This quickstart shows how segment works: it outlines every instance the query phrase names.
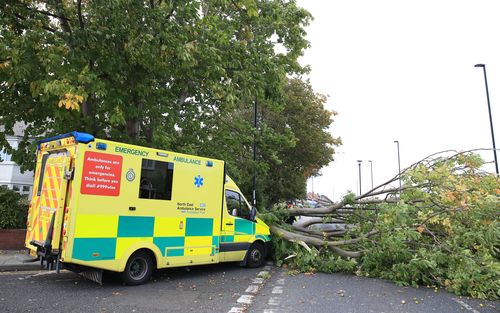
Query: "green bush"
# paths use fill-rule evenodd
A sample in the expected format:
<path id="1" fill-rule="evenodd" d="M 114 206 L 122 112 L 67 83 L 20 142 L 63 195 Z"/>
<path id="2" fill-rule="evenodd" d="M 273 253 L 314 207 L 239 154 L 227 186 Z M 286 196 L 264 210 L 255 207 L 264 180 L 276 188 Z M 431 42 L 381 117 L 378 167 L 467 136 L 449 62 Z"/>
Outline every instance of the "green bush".
<path id="1" fill-rule="evenodd" d="M 28 207 L 28 200 L 26 196 L 23 196 L 5 187 L 0 187 L 0 229 L 19 229 L 26 228 L 26 223 Z"/>

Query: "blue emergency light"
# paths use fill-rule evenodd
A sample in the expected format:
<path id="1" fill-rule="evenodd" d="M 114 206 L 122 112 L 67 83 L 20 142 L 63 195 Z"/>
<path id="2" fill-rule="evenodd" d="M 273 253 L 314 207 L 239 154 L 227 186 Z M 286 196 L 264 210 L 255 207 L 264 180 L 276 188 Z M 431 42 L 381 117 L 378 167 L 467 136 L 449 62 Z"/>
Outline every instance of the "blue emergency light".
<path id="1" fill-rule="evenodd" d="M 106 150 L 107 148 L 107 144 L 105 143 L 100 142 L 96 143 L 96 149 L 102 150 Z"/>

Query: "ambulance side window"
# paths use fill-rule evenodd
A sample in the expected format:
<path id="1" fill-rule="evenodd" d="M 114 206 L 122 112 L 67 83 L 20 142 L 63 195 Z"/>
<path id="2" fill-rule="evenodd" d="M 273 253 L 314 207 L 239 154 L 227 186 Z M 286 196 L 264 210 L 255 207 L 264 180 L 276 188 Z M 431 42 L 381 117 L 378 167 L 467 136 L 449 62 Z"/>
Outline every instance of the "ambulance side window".
<path id="1" fill-rule="evenodd" d="M 229 214 L 237 217 L 241 209 L 240 197 L 238 193 L 228 190 L 226 190 L 226 199 L 227 209 Z"/>
<path id="2" fill-rule="evenodd" d="M 139 198 L 146 199 L 152 199 L 171 200 L 172 194 L 173 173 L 174 169 L 174 164 L 170 162 L 166 162 L 148 159 L 143 159 L 142 161 L 140 185 Z"/>
<path id="3" fill-rule="evenodd" d="M 231 215 L 236 216 L 247 219 L 251 218 L 250 217 L 250 212 L 248 207 L 243 199 L 243 197 L 238 193 L 230 190 L 226 190 L 226 201 L 228 213 Z"/>

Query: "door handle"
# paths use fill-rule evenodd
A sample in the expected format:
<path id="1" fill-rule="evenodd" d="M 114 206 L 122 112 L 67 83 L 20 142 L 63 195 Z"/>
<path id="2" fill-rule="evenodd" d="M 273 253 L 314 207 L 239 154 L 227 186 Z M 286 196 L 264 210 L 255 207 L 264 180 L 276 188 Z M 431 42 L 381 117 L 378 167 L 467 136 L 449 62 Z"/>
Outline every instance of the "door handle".
<path id="1" fill-rule="evenodd" d="M 130 206 L 129 209 L 131 211 L 135 211 L 136 209 L 136 207 L 134 207 Z"/>
<path id="2" fill-rule="evenodd" d="M 232 223 L 226 223 L 226 225 L 231 226 L 235 224 Z"/>

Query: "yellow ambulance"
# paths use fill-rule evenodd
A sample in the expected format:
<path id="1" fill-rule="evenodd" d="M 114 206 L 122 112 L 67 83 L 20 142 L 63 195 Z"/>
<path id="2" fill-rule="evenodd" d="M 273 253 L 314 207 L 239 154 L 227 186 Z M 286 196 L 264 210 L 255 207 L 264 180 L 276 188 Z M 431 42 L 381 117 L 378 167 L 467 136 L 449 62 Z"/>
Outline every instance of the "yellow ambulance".
<path id="1" fill-rule="evenodd" d="M 256 216 L 256 210 L 248 204 L 238 187 L 226 174 L 224 161 L 98 139 L 89 134 L 78 132 L 73 132 L 42 140 L 38 144 L 33 196 L 29 208 L 25 245 L 33 256 L 37 256 L 50 267 L 70 269 L 101 284 L 103 270 L 120 272 L 124 282 L 131 285 L 141 284 L 149 280 L 153 270 L 162 268 L 236 261 L 251 268 L 261 266 L 270 250 L 270 228 Z"/>

